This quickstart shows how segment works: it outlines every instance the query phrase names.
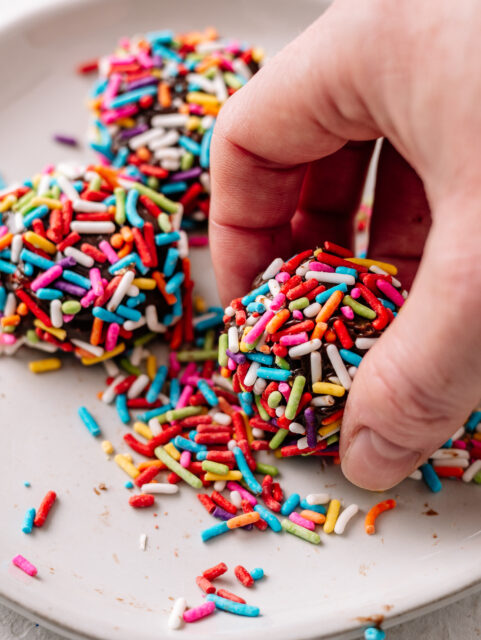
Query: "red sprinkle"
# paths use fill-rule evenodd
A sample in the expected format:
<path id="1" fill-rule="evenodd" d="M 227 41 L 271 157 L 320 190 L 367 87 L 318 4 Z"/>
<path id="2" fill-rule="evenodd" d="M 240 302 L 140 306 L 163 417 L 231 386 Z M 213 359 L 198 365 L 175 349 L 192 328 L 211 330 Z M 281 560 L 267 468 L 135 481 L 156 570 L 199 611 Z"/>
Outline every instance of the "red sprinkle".
<path id="1" fill-rule="evenodd" d="M 237 578 L 244 586 L 249 588 L 253 586 L 254 580 L 247 570 L 243 566 L 239 565 L 235 567 L 234 572 Z"/>
<path id="2" fill-rule="evenodd" d="M 56 493 L 53 491 L 48 491 L 41 503 L 36 513 L 34 521 L 34 525 L 37 527 L 42 527 L 45 522 L 46 518 L 56 499 Z"/>
<path id="3" fill-rule="evenodd" d="M 150 494 L 139 494 L 129 497 L 129 505 L 135 508 L 141 508 L 148 507 L 153 505 L 155 501 L 155 496 Z"/>

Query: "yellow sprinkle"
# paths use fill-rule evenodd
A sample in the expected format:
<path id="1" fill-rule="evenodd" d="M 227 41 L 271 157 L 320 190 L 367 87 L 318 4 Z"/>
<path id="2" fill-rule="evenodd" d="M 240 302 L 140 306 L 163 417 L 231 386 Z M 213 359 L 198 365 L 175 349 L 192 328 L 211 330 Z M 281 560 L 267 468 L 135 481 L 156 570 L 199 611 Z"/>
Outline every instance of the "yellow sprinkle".
<path id="1" fill-rule="evenodd" d="M 328 534 L 333 532 L 335 525 L 339 515 L 341 505 L 339 500 L 334 499 L 330 501 L 326 516 L 326 519 L 323 527 L 323 531 Z"/>
<path id="2" fill-rule="evenodd" d="M 281 459 L 283 456 L 280 448 L 274 450 L 274 457 Z"/>
<path id="3" fill-rule="evenodd" d="M 59 340 L 63 342 L 66 337 L 66 330 L 58 328 L 48 327 L 39 319 L 34 319 L 34 326 L 43 330 L 47 332 L 55 337 Z"/>
<path id="4" fill-rule="evenodd" d="M 239 348 L 241 352 L 247 352 L 253 350 L 258 340 L 251 344 L 244 343 L 244 339 L 251 330 L 253 328 L 250 326 L 246 326 L 244 329 L 242 337 L 240 343 Z"/>
<path id="5" fill-rule="evenodd" d="M 10 194 L 4 198 L 0 203 L 0 212 L 4 212 L 8 210 L 17 202 L 17 197 L 12 194 Z"/>
<path id="6" fill-rule="evenodd" d="M 197 130 L 201 124 L 201 119 L 195 116 L 191 116 L 188 120 L 185 126 L 187 130 L 192 131 Z"/>
<path id="7" fill-rule="evenodd" d="M 101 356 L 96 357 L 92 358 L 87 358 L 85 357 L 81 358 L 81 363 L 86 366 L 90 366 L 109 359 L 114 357 L 121 353 L 125 350 L 125 343 L 118 344 L 112 351 L 106 352 Z"/>
<path id="8" fill-rule="evenodd" d="M 398 271 L 397 267 L 394 265 L 380 261 L 368 259 L 369 258 L 347 258 L 347 261 L 369 268 L 371 266 L 377 266 L 384 270 L 391 275 L 397 275 Z"/>
<path id="9" fill-rule="evenodd" d="M 154 290 L 157 286 L 157 284 L 155 280 L 150 278 L 136 278 L 132 281 L 132 285 L 136 286 L 140 289 L 150 290 Z"/>
<path id="10" fill-rule="evenodd" d="M 32 231 L 27 231 L 24 235 L 25 240 L 37 248 L 41 249 L 46 252 L 50 254 L 55 254 L 57 250 L 55 244 L 46 239 Z"/>
<path id="11" fill-rule="evenodd" d="M 58 358 L 49 358 L 41 360 L 33 361 L 29 362 L 29 368 L 31 372 L 36 373 L 42 373 L 50 371 L 57 370 L 62 367 L 62 361 Z"/>
<path id="12" fill-rule="evenodd" d="M 125 454 L 121 454 L 128 462 L 133 463 L 133 459 L 131 454 L 129 453 L 123 453 Z"/>
<path id="13" fill-rule="evenodd" d="M 155 356 L 155 355 L 150 354 L 147 358 L 146 363 L 146 368 L 147 374 L 151 382 L 154 378 L 156 374 L 157 368 L 157 360 Z"/>
<path id="14" fill-rule="evenodd" d="M 107 440 L 104 440 L 101 444 L 103 451 L 108 455 L 112 454 L 114 452 L 114 448 L 111 442 Z"/>
<path id="15" fill-rule="evenodd" d="M 194 306 L 195 310 L 198 314 L 202 314 L 206 312 L 207 310 L 207 306 L 206 302 L 204 298 L 198 295 L 194 296 Z"/>
<path id="16" fill-rule="evenodd" d="M 318 433 L 321 437 L 325 437 L 329 435 L 340 427 L 342 423 L 342 418 L 338 420 L 337 420 L 330 424 L 319 428 Z"/>
<path id="17" fill-rule="evenodd" d="M 259 63 L 263 60 L 265 56 L 265 51 L 261 48 L 257 47 L 252 50 L 252 58 L 254 62 Z"/>
<path id="18" fill-rule="evenodd" d="M 314 393 L 319 394 L 323 394 L 332 395 L 338 397 L 342 397 L 345 393 L 345 388 L 340 385 L 330 383 L 322 382 L 315 382 L 312 387 Z"/>
<path id="19" fill-rule="evenodd" d="M 248 443 L 251 444 L 254 439 L 253 435 L 252 434 L 252 429 L 247 416 L 244 412 L 241 412 L 242 417 L 244 422 L 247 438 Z"/>
<path id="20" fill-rule="evenodd" d="M 116 121 L 116 126 L 123 128 L 129 129 L 134 127 L 136 125 L 136 121 L 134 119 L 130 118 L 122 118 Z"/>
<path id="21" fill-rule="evenodd" d="M 178 450 L 174 445 L 174 444 L 170 442 L 164 446 L 164 449 L 174 460 L 179 461 L 181 456 L 180 452 Z"/>
<path id="22" fill-rule="evenodd" d="M 127 459 L 126 455 L 117 454 L 114 459 L 118 466 L 124 471 L 131 477 L 135 479 L 140 473 L 136 467 Z"/>
<path id="23" fill-rule="evenodd" d="M 30 205 L 35 206 L 46 205 L 50 209 L 57 209 L 62 208 L 62 204 L 60 200 L 50 198 L 46 197 L 36 196 L 31 200 Z"/>
<path id="24" fill-rule="evenodd" d="M 133 426 L 133 430 L 137 433 L 143 437 L 148 440 L 150 440 L 154 437 L 148 425 L 142 422 L 135 422 Z"/>
<path id="25" fill-rule="evenodd" d="M 185 100 L 189 103 L 193 103 L 198 104 L 204 106 L 211 106 L 215 107 L 219 106 L 219 102 L 216 97 L 202 92 L 188 92 Z"/>
<path id="26" fill-rule="evenodd" d="M 235 470 L 231 470 L 225 475 L 221 475 L 214 473 L 210 472 L 206 472 L 204 477 L 206 481 L 231 481 L 242 480 L 242 472 Z"/>
<path id="27" fill-rule="evenodd" d="M 34 174 L 36 175 L 32 178 L 32 182 L 35 189 L 36 190 L 38 186 L 41 179 L 41 174 Z"/>

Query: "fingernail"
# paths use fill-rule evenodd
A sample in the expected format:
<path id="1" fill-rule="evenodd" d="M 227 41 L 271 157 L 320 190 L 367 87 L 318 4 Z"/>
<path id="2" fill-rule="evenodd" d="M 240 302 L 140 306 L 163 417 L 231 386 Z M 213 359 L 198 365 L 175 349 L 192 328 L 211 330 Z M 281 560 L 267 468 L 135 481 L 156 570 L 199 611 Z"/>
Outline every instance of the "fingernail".
<path id="1" fill-rule="evenodd" d="M 378 433 L 367 427 L 362 427 L 357 433 L 349 445 L 342 459 L 342 469 L 346 477 L 355 484 L 363 488 L 373 490 L 383 490 L 391 488 L 402 480 L 414 470 L 421 458 L 421 453 L 392 443 Z"/>

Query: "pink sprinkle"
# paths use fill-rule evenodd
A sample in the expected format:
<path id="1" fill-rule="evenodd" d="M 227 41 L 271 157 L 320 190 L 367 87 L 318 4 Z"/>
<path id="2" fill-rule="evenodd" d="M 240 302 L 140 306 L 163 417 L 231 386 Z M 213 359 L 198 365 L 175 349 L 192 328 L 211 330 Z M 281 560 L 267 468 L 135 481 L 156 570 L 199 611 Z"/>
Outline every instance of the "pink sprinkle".
<path id="1" fill-rule="evenodd" d="M 296 512 L 292 512 L 289 516 L 289 519 L 296 524 L 309 530 L 312 531 L 315 529 L 315 523 L 308 520 Z"/>
<path id="2" fill-rule="evenodd" d="M 346 318 L 350 320 L 354 319 L 354 313 L 351 307 L 347 306 L 343 306 L 342 308 L 341 306 L 341 311 Z"/>
<path id="3" fill-rule="evenodd" d="M 334 272 L 335 270 L 333 267 L 324 263 L 314 261 L 309 263 L 309 270 L 321 272 Z"/>
<path id="4" fill-rule="evenodd" d="M 292 313 L 293 318 L 299 320 L 303 320 L 304 316 L 302 312 L 299 310 L 295 309 Z"/>
<path id="5" fill-rule="evenodd" d="M 202 236 L 197 236 L 189 237 L 189 246 L 194 247 L 198 247 L 207 246 L 209 241 L 208 240 L 208 236 L 206 235 L 200 235 Z"/>
<path id="6" fill-rule="evenodd" d="M 194 115 L 203 115 L 204 111 L 202 106 L 194 104 L 190 103 L 192 104 L 189 104 L 189 112 Z"/>
<path id="7" fill-rule="evenodd" d="M 393 303 L 400 307 L 404 304 L 405 300 L 401 294 L 388 282 L 386 280 L 376 279 L 376 284 L 380 291 L 384 293 Z"/>
<path id="8" fill-rule="evenodd" d="M 282 382 L 280 382 L 278 388 L 279 392 L 282 394 L 286 401 L 288 401 L 291 392 L 291 388 L 288 383 Z"/>
<path id="9" fill-rule="evenodd" d="M 93 289 L 91 289 L 81 298 L 80 303 L 83 308 L 87 308 L 88 307 L 93 303 L 97 296 L 96 295 Z"/>
<path id="10" fill-rule="evenodd" d="M 122 118 L 130 117 L 136 114 L 139 108 L 133 104 L 129 105 L 115 109 L 109 110 L 104 111 L 101 117 L 101 121 L 105 124 L 111 124 L 118 120 Z"/>
<path id="11" fill-rule="evenodd" d="M 186 367 L 180 379 L 180 383 L 183 384 L 187 384 L 187 380 L 190 376 L 195 374 L 196 372 L 196 365 L 194 362 L 190 362 Z"/>
<path id="12" fill-rule="evenodd" d="M 132 54 L 124 56 L 121 57 L 116 55 L 112 55 L 108 57 L 108 61 L 110 65 L 116 65 L 118 66 L 135 64 L 136 60 L 135 56 Z M 130 45 L 130 40 L 124 36 L 119 42 L 119 46 L 125 49 L 129 49 Z"/>
<path id="13" fill-rule="evenodd" d="M 280 344 L 286 346 L 292 346 L 302 344 L 308 341 L 308 336 L 306 332 L 300 332 L 300 333 L 289 335 L 282 336 L 280 339 Z"/>
<path id="14" fill-rule="evenodd" d="M 461 440 L 457 440 L 453 442 L 453 448 L 461 449 L 465 449 L 467 448 L 467 444 L 463 441 Z M 472 440 L 472 441 L 470 442 L 475 443 L 477 442 Z"/>
<path id="15" fill-rule="evenodd" d="M 26 573 L 32 577 L 36 576 L 38 572 L 36 567 L 32 564 L 25 558 L 19 554 L 12 559 L 12 563 Z"/>
<path id="16" fill-rule="evenodd" d="M 191 462 L 191 453 L 188 451 L 183 451 L 181 454 L 180 459 L 180 463 L 182 467 L 187 468 L 188 468 Z"/>
<path id="17" fill-rule="evenodd" d="M 99 248 L 104 254 L 107 258 L 111 264 L 115 264 L 119 259 L 116 253 L 113 249 L 111 245 L 105 240 L 104 240 L 99 243 Z"/>
<path id="18" fill-rule="evenodd" d="M 284 302 L 286 297 L 284 293 L 279 293 L 273 297 L 270 308 L 273 311 L 278 311 Z"/>
<path id="19" fill-rule="evenodd" d="M 143 68 L 148 69 L 152 68 L 154 65 L 152 58 L 148 55 L 146 51 L 139 49 L 137 53 L 137 58 L 139 62 Z"/>
<path id="20" fill-rule="evenodd" d="M 0 237 L 2 237 L 7 234 L 8 230 L 7 226 L 3 225 L 0 228 Z"/>
<path id="21" fill-rule="evenodd" d="M 95 267 L 90 269 L 89 274 L 90 280 L 92 284 L 92 288 L 96 296 L 101 296 L 104 292 L 104 288 L 102 284 L 101 271 Z"/>
<path id="22" fill-rule="evenodd" d="M 260 337 L 269 321 L 273 318 L 274 312 L 269 309 L 263 314 L 248 334 L 244 338 L 244 342 L 247 344 L 252 344 Z"/>
<path id="23" fill-rule="evenodd" d="M 215 609 L 215 605 L 213 601 L 209 601 L 195 608 L 188 610 L 184 612 L 183 617 L 184 621 L 188 623 L 192 623 L 213 613 Z"/>
<path id="24" fill-rule="evenodd" d="M 236 73 L 231 62 L 227 59 L 223 57 L 221 60 L 221 64 L 223 69 L 229 71 Z"/>
<path id="25" fill-rule="evenodd" d="M 351 291 L 350 294 L 352 298 L 357 299 L 361 296 L 361 292 L 359 288 L 358 287 L 354 287 Z"/>
<path id="26" fill-rule="evenodd" d="M 172 377 L 177 377 L 178 374 L 181 368 L 181 366 L 177 358 L 177 356 L 175 352 L 171 352 L 169 355 L 169 375 Z"/>
<path id="27" fill-rule="evenodd" d="M 180 395 L 177 403 L 175 409 L 178 409 L 186 407 L 190 398 L 192 395 L 194 390 L 192 386 L 188 384 L 186 384 Z"/>
<path id="28" fill-rule="evenodd" d="M 34 292 L 41 288 L 46 287 L 52 282 L 61 276 L 63 271 L 62 267 L 59 265 L 54 265 L 47 270 L 36 278 L 31 284 L 31 288 Z"/>
<path id="29" fill-rule="evenodd" d="M 75 315 L 69 314 L 65 314 L 64 316 L 63 314 L 63 319 L 64 323 L 68 323 L 72 321 L 75 317 Z"/>
<path id="30" fill-rule="evenodd" d="M 241 494 L 242 498 L 246 499 L 253 507 L 257 504 L 257 500 L 254 496 L 238 483 L 233 481 L 227 481 L 227 488 L 232 491 L 237 491 Z"/>
<path id="31" fill-rule="evenodd" d="M 0 343 L 7 345 L 11 345 L 16 343 L 17 339 L 13 334 L 0 334 Z"/>
<path id="32" fill-rule="evenodd" d="M 228 367 L 229 371 L 235 371 L 237 366 L 236 362 L 231 358 L 229 358 L 228 361 Z"/>
<path id="33" fill-rule="evenodd" d="M 116 323 L 110 323 L 107 332 L 105 340 L 105 347 L 106 351 L 110 351 L 114 349 L 117 344 L 120 329 L 120 325 Z"/>
<path id="34" fill-rule="evenodd" d="M 46 165 L 42 172 L 44 174 L 49 174 L 53 173 L 55 169 L 55 165 L 51 164 L 47 164 L 49 165 Z"/>
<path id="35" fill-rule="evenodd" d="M 102 106 L 105 110 L 109 107 L 112 100 L 118 93 L 120 86 L 122 82 L 122 76 L 118 73 L 113 73 L 110 78 L 107 86 L 103 94 L 102 102 Z"/>
<path id="36" fill-rule="evenodd" d="M 288 281 L 290 279 L 290 275 L 286 272 L 279 272 L 275 277 L 275 279 L 279 282 L 284 283 Z"/>

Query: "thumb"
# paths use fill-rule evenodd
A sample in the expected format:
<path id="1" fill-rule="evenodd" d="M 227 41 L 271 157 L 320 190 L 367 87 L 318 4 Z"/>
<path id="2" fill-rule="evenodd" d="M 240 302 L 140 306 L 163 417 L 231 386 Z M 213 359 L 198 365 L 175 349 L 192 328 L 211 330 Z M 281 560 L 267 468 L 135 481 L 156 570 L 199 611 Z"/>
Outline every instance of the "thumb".
<path id="1" fill-rule="evenodd" d="M 467 213 L 467 202 L 448 202 L 438 211 L 433 207 L 434 222 L 425 250 L 423 260 L 409 298 L 402 307 L 395 321 L 363 359 L 349 395 L 343 420 L 341 444 L 342 471 L 353 483 L 370 490 L 385 490 L 397 484 L 422 463 L 462 425 L 473 406 L 478 402 L 481 389 L 481 302 L 475 291 L 480 291 L 479 248 L 481 221 L 479 211 L 473 207 L 473 214 Z M 461 212 L 461 221 L 451 214 L 454 210 Z"/>

